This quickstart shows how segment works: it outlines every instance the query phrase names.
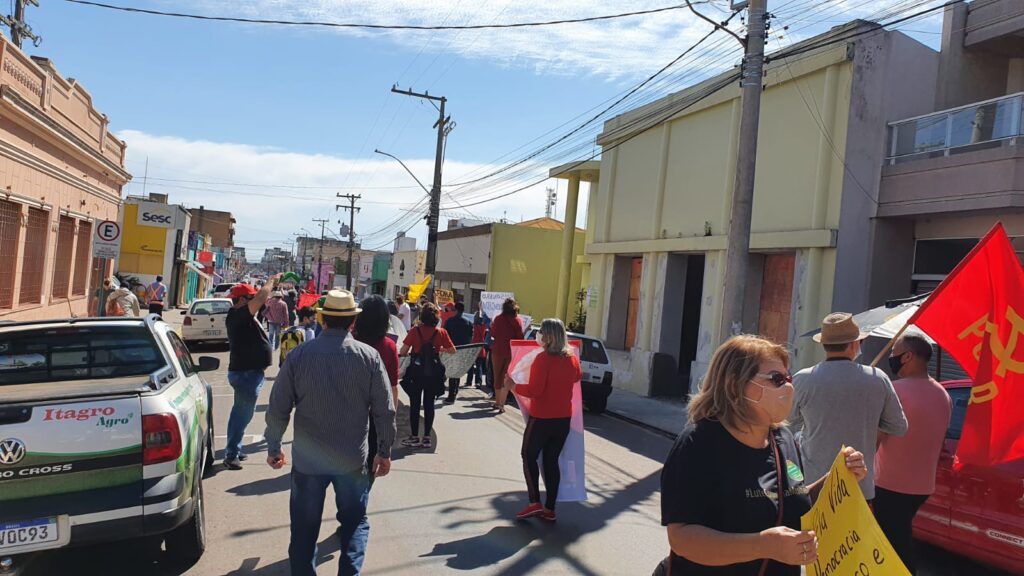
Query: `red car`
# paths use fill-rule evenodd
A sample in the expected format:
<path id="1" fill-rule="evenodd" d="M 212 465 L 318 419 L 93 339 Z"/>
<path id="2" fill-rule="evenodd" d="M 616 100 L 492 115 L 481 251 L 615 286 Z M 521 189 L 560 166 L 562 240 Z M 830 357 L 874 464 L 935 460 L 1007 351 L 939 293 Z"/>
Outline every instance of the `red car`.
<path id="1" fill-rule="evenodd" d="M 972 383 L 968 381 L 943 382 L 952 400 L 952 416 L 938 465 L 936 490 L 919 511 L 914 522 L 914 537 L 971 559 L 1006 570 L 1013 574 L 1024 574 L 1024 459 L 993 467 L 966 466 L 958 471 L 953 471 L 953 459 L 962 430 Z"/>

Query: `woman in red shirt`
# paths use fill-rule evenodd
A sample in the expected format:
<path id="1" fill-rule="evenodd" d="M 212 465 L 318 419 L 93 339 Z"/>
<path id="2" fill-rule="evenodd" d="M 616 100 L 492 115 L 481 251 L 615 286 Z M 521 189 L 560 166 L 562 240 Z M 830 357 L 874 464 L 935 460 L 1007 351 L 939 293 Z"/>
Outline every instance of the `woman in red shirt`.
<path id="1" fill-rule="evenodd" d="M 523 459 L 530 504 L 516 515 L 518 520 L 539 516 L 544 520 L 552 522 L 556 521 L 555 507 L 560 481 L 560 472 L 558 460 L 569 433 L 572 413 L 572 394 L 575 383 L 581 380 L 582 373 L 579 361 L 567 340 L 566 331 L 562 321 L 557 319 L 545 319 L 540 328 L 540 341 L 543 351 L 535 358 L 531 368 L 528 384 L 515 386 L 515 392 L 521 396 L 533 399 L 530 416 L 524 435 L 521 454 Z M 543 460 L 546 495 L 545 506 L 540 505 L 538 457 Z"/>
<path id="2" fill-rule="evenodd" d="M 518 313 L 518 307 L 514 299 L 510 298 L 503 303 L 502 313 L 492 321 L 491 328 L 492 343 L 491 350 L 491 356 L 493 375 L 492 377 L 496 402 L 494 407 L 499 413 L 503 413 L 509 390 L 505 383 L 506 376 L 512 358 L 510 341 L 524 338 L 523 328 Z"/>
<path id="3" fill-rule="evenodd" d="M 361 311 L 356 320 L 354 335 L 356 339 L 374 348 L 380 355 L 386 372 L 388 376 L 391 389 L 393 406 L 397 411 L 398 393 L 398 378 L 399 362 L 397 346 L 392 338 L 388 337 L 387 332 L 390 326 L 390 314 L 386 302 L 382 297 L 375 295 L 362 300 Z M 375 456 L 378 452 L 377 447 L 378 439 L 373 418 L 369 419 L 367 470 L 372 468 L 372 463 Z M 370 479 L 371 488 L 374 478 L 371 474 Z"/>
<path id="4" fill-rule="evenodd" d="M 415 448 L 431 448 L 431 433 L 435 412 L 435 391 L 429 386 L 425 386 L 420 383 L 404 383 L 410 398 L 410 419 L 411 435 L 401 444 Z M 435 304 L 429 302 L 422 307 L 419 317 L 420 324 L 408 332 L 399 355 L 405 357 L 410 351 L 415 355 L 419 355 L 424 345 L 432 345 L 438 353 L 455 353 L 455 347 L 446 329 L 437 327 L 439 320 L 439 310 Z M 424 415 L 424 427 L 423 436 L 418 436 L 420 411 L 421 404 Z"/>

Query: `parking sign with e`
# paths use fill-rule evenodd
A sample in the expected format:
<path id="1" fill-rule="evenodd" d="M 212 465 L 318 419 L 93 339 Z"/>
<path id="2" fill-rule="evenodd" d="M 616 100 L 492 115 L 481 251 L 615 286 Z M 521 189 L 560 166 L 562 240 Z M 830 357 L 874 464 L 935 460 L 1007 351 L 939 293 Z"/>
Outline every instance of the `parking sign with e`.
<path id="1" fill-rule="evenodd" d="M 102 221 L 97 224 L 93 240 L 93 256 L 96 258 L 115 259 L 119 256 L 121 241 L 121 229 L 119 223 L 112 221 Z"/>

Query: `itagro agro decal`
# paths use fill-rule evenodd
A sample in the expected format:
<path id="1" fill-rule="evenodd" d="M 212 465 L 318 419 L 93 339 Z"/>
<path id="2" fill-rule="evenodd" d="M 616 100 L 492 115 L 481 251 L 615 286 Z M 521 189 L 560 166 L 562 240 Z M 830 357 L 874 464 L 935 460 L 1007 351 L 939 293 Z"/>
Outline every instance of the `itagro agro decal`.
<path id="1" fill-rule="evenodd" d="M 88 408 L 71 409 L 62 407 L 45 409 L 44 421 L 54 421 L 73 420 L 79 422 L 95 421 L 95 426 L 110 428 L 122 425 L 128 425 L 135 417 L 135 411 L 119 414 L 116 408 L 112 406 L 95 406 Z"/>

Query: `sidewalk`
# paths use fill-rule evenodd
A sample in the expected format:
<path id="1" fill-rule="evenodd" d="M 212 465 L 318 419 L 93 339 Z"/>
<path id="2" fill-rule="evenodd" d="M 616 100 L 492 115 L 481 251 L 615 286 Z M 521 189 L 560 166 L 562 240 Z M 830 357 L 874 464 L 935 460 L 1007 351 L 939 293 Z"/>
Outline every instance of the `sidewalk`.
<path id="1" fill-rule="evenodd" d="M 610 415 L 653 430 L 673 439 L 678 435 L 686 422 L 686 403 L 681 399 L 668 399 L 647 397 L 620 389 L 614 389 L 608 400 L 607 411 Z"/>

